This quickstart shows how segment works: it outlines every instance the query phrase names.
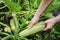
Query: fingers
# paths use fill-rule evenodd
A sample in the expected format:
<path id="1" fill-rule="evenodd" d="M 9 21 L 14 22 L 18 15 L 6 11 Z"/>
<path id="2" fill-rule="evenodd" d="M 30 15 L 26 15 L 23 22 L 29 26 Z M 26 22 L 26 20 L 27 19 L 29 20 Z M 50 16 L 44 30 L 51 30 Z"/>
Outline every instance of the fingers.
<path id="1" fill-rule="evenodd" d="M 33 26 L 33 22 L 31 21 L 28 26 L 28 28 L 31 28 Z"/>
<path id="2" fill-rule="evenodd" d="M 30 24 L 29 23 L 28 28 L 31 28 L 33 24 Z"/>
<path id="3" fill-rule="evenodd" d="M 45 24 L 49 21 L 45 20 L 47 21 L 43 22 Z"/>
<path id="4" fill-rule="evenodd" d="M 31 28 L 34 24 L 38 22 L 38 20 L 35 16 L 30 22 L 28 26 L 28 28 Z"/>
<path id="5" fill-rule="evenodd" d="M 45 31 L 51 28 L 52 25 L 48 24 L 47 23 L 47 27 L 42 31 Z"/>
<path id="6" fill-rule="evenodd" d="M 50 26 L 48 23 L 47 19 L 44 23 L 45 24 L 47 24 L 46 28 L 42 31 L 44 31 L 48 30 Z"/>
<path id="7" fill-rule="evenodd" d="M 47 26 L 43 31 L 45 31 L 49 29 Z"/>

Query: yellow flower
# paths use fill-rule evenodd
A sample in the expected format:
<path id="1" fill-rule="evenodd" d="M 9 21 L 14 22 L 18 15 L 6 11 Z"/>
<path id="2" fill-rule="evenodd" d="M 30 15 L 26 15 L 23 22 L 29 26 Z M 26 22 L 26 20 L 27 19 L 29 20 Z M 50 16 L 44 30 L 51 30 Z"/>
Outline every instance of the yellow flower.
<path id="1" fill-rule="evenodd" d="M 6 32 L 11 32 L 10 27 L 5 27 L 4 30 Z"/>

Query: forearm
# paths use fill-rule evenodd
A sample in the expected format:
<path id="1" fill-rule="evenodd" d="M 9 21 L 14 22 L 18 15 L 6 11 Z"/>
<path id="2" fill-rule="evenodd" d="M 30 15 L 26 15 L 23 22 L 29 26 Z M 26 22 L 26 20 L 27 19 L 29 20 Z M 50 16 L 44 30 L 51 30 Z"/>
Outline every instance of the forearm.
<path id="1" fill-rule="evenodd" d="M 56 22 L 60 21 L 60 15 L 59 14 L 56 18 L 55 16 L 55 20 Z"/>
<path id="2" fill-rule="evenodd" d="M 42 0 L 41 5 L 40 3 L 39 7 L 36 12 L 34 16 L 38 16 L 39 18 L 40 15 L 50 3 L 52 1 L 50 0 Z"/>

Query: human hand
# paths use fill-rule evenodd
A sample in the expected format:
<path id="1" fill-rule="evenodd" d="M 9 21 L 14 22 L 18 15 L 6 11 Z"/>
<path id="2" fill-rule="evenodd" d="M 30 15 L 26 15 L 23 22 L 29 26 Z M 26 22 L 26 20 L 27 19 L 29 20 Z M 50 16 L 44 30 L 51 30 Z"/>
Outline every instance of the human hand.
<path id="1" fill-rule="evenodd" d="M 44 22 L 46 24 L 47 24 L 46 28 L 43 30 L 45 31 L 52 28 L 53 26 L 57 21 L 56 22 L 55 18 L 51 18 L 53 19 L 49 19 Z"/>
<path id="2" fill-rule="evenodd" d="M 31 28 L 34 24 L 38 22 L 39 18 L 35 16 L 34 16 L 30 22 L 28 26 L 28 28 Z"/>

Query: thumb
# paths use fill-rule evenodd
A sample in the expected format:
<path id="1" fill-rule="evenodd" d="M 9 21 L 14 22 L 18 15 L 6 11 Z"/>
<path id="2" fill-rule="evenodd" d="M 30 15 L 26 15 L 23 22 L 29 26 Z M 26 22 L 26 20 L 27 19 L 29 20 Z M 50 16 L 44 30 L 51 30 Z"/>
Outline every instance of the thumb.
<path id="1" fill-rule="evenodd" d="M 45 24 L 48 22 L 46 21 L 42 22 Z"/>
<path id="2" fill-rule="evenodd" d="M 48 23 L 46 27 L 43 31 L 47 31 L 46 30 L 50 29 L 50 25 Z"/>

